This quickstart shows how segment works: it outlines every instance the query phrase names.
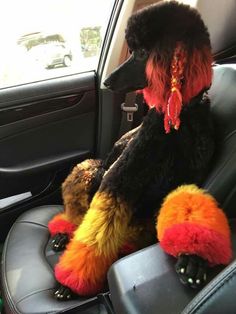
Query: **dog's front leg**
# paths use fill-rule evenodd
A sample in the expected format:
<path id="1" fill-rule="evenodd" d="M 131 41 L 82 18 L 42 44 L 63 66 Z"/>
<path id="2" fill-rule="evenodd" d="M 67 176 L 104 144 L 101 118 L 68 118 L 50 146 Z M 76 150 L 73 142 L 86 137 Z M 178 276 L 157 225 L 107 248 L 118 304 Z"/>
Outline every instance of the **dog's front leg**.
<path id="1" fill-rule="evenodd" d="M 70 288 L 74 292 L 80 295 L 93 295 L 102 291 L 106 278 L 107 271 L 113 262 L 118 259 L 120 250 L 125 242 L 129 223 L 133 213 L 133 205 L 141 195 L 151 177 L 156 163 L 156 159 L 152 157 L 156 150 L 157 144 L 154 142 L 159 140 L 156 128 L 159 124 L 156 113 L 152 111 L 150 116 L 148 116 L 147 121 L 141 128 L 138 136 L 131 140 L 128 146 L 121 155 L 104 176 L 98 191 L 93 198 L 89 208 L 79 228 L 75 231 L 74 236 L 60 260 L 55 270 L 55 274 L 58 281 L 63 285 Z"/>

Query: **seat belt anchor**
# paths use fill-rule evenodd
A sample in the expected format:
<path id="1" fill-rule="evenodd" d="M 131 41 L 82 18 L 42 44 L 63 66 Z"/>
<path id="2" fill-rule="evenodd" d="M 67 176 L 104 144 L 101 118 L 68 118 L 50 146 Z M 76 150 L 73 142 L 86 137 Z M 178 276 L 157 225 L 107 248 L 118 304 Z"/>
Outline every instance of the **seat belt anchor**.
<path id="1" fill-rule="evenodd" d="M 138 110 L 138 106 L 135 102 L 134 106 L 125 106 L 125 103 L 122 103 L 121 105 L 121 109 L 125 112 L 127 113 L 127 121 L 129 122 L 133 122 L 133 114 Z"/>

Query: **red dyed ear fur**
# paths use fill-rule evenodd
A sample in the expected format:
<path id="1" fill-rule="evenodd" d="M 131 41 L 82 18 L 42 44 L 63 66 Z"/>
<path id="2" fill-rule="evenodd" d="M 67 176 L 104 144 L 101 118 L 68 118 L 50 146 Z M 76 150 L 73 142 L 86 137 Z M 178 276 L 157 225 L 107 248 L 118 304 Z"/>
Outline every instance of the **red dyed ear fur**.
<path id="1" fill-rule="evenodd" d="M 170 69 L 172 61 L 168 54 L 163 53 L 153 52 L 149 58 L 146 67 L 146 74 L 148 82 L 148 86 L 143 91 L 144 98 L 149 107 L 155 107 L 160 112 L 164 113 L 170 93 L 171 83 L 171 73 Z M 212 79 L 212 58 L 211 49 L 208 47 L 203 47 L 201 50 L 195 49 L 187 54 L 187 62 L 184 71 L 182 87 L 180 91 L 181 92 L 184 105 L 188 104 L 191 99 L 199 94 L 201 91 L 210 87 Z"/>
<path id="2" fill-rule="evenodd" d="M 148 87 L 143 89 L 143 95 L 146 102 L 149 107 L 155 107 L 158 112 L 163 112 L 164 105 L 167 101 L 168 97 L 167 93 L 169 92 L 170 88 L 170 73 L 169 69 L 170 67 L 170 63 L 168 59 L 163 54 L 157 55 L 159 54 L 152 53 L 149 58 L 147 62 L 146 69 L 146 74 L 148 82 Z"/>
<path id="3" fill-rule="evenodd" d="M 188 57 L 187 65 L 184 72 L 184 83 L 182 86 L 182 90 L 183 104 L 187 104 L 192 98 L 199 94 L 202 90 L 207 89 L 211 86 L 212 80 L 212 67 L 213 59 L 210 47 L 204 47 L 200 50 L 194 49 L 192 53 Z"/>

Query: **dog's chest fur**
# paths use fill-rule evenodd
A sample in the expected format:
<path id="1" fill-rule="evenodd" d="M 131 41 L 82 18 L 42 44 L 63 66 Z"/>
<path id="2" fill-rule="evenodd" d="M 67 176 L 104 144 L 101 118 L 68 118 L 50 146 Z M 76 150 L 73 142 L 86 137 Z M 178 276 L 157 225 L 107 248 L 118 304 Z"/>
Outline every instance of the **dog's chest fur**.
<path id="1" fill-rule="evenodd" d="M 163 122 L 163 114 L 158 114 L 154 108 L 150 110 L 145 118 L 142 126 L 132 139 L 124 150 L 109 174 L 104 180 L 106 187 L 110 188 L 126 201 L 130 203 L 137 216 L 147 217 L 157 211 L 164 197 L 172 190 L 181 184 L 190 183 L 201 185 L 202 181 L 206 176 L 214 151 L 214 132 L 210 112 L 210 105 L 208 100 L 197 101 L 192 102 L 182 110 L 181 117 L 181 124 L 178 131 L 173 130 L 168 134 L 165 133 Z"/>

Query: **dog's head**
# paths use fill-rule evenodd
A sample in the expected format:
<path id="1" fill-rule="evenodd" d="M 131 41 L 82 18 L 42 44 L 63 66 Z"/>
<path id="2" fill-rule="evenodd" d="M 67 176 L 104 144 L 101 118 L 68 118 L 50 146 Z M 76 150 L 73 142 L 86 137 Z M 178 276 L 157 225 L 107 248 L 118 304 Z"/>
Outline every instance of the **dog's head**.
<path id="1" fill-rule="evenodd" d="M 212 70 L 211 68 L 212 60 L 210 40 L 208 31 L 197 10 L 187 5 L 181 4 L 174 1 L 168 2 L 161 2 L 147 7 L 135 13 L 129 18 L 126 31 L 126 38 L 131 54 L 130 58 L 118 68 L 110 74 L 104 83 L 110 90 L 126 92 L 138 90 L 142 90 L 146 103 L 151 107 L 156 107 L 157 110 L 164 113 L 172 109 L 167 107 L 168 103 L 174 99 L 180 97 L 181 105 L 175 106 L 173 110 L 179 113 L 183 104 L 187 104 L 194 97 L 211 85 L 212 75 Z M 176 93 L 173 97 L 173 92 Z"/>

